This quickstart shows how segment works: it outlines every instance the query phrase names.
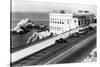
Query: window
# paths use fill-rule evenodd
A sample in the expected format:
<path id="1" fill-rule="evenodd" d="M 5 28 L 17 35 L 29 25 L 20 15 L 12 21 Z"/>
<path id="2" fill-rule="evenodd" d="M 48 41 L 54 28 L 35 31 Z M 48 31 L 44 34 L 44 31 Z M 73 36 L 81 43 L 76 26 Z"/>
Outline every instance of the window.
<path id="1" fill-rule="evenodd" d="M 54 27 L 52 27 L 52 30 L 54 30 Z"/>
<path id="2" fill-rule="evenodd" d="M 57 27 L 55 27 L 55 30 L 57 30 Z"/>
<path id="3" fill-rule="evenodd" d="M 55 20 L 56 22 L 56 17 Z"/>
<path id="4" fill-rule="evenodd" d="M 60 21 L 61 23 L 61 18 Z"/>
<path id="5" fill-rule="evenodd" d="M 57 27 L 58 32 L 59 31 L 59 27 Z"/>
<path id="6" fill-rule="evenodd" d="M 51 31 L 52 30 L 52 26 L 50 26 Z"/>
<path id="7" fill-rule="evenodd" d="M 64 24 L 64 22 L 61 23 Z"/>
<path id="8" fill-rule="evenodd" d="M 67 24 L 69 24 L 69 19 L 67 19 Z"/>
<path id="9" fill-rule="evenodd" d="M 74 20 L 75 23 L 78 21 Z"/>
<path id="10" fill-rule="evenodd" d="M 59 31 L 59 27 L 57 27 L 58 32 Z"/>
<path id="11" fill-rule="evenodd" d="M 80 24 L 80 19 L 79 21 L 79 26 Z"/>
<path id="12" fill-rule="evenodd" d="M 54 22 L 54 17 L 53 20 Z"/>
<path id="13" fill-rule="evenodd" d="M 60 23 L 61 25 L 61 22 Z"/>
<path id="14" fill-rule="evenodd" d="M 84 11 L 84 13 L 89 13 L 89 11 Z"/>

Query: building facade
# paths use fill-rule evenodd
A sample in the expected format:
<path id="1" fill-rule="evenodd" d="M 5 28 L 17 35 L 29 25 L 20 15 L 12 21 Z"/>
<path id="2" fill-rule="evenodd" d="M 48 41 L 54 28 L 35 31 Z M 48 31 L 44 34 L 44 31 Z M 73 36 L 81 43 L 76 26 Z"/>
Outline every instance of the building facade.
<path id="1" fill-rule="evenodd" d="M 73 18 L 73 14 L 71 12 L 67 12 L 61 11 L 62 12 L 49 13 L 49 22 L 50 32 L 52 32 L 54 34 L 60 34 L 75 28 L 78 27 L 78 19 L 77 18 Z"/>

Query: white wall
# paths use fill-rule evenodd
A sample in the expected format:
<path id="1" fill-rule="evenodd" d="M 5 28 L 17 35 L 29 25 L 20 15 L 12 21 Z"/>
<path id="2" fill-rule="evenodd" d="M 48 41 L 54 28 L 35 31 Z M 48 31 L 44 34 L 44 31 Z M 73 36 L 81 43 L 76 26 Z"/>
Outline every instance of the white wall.
<path id="1" fill-rule="evenodd" d="M 49 20 L 50 32 L 52 32 L 58 34 L 62 33 L 66 31 L 69 31 L 70 29 L 69 25 L 72 21 L 72 14 L 64 13 L 66 14 L 56 13 L 50 13 L 49 16 L 50 16 Z M 59 29 L 57 31 L 57 27 L 61 29 Z M 64 24 L 62 24 L 63 21 Z M 54 29 L 51 28 L 52 26 L 53 28 Z M 68 20 L 69 20 L 69 21 L 68 22 Z M 71 20 L 71 21 L 70 22 L 70 20 Z M 55 24 L 55 22 L 56 22 L 56 23 Z M 60 22 L 61 22 L 61 23 L 60 24 Z M 56 28 L 55 29 L 55 27 L 56 27 Z"/>

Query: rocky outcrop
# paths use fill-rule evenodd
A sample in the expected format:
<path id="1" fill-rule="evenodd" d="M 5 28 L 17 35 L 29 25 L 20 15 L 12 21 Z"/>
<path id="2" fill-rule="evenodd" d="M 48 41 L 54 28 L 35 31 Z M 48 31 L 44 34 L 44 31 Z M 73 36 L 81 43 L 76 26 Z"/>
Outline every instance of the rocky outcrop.
<path id="1" fill-rule="evenodd" d="M 32 21 L 31 22 L 29 18 L 25 18 L 27 19 L 23 19 L 10 31 L 18 33 L 22 32 L 27 31 L 28 31 L 28 28 L 26 27 L 33 26 L 34 26 L 34 23 Z"/>

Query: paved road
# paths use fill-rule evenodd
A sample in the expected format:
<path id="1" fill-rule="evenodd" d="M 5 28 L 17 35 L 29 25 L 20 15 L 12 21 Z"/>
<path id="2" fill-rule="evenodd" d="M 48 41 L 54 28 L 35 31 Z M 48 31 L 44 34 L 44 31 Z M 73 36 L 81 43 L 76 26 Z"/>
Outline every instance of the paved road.
<path id="1" fill-rule="evenodd" d="M 85 57 L 86 59 L 87 55 L 88 57 L 93 48 L 96 48 L 96 38 L 93 39 L 93 40 L 86 44 L 88 45 L 84 47 L 76 52 L 72 55 L 68 57 L 65 58 L 59 62 L 57 63 L 71 63 L 82 62 L 84 59 Z"/>
<path id="2" fill-rule="evenodd" d="M 89 50 L 89 48 L 86 47 L 88 47 L 92 48 L 90 47 L 92 42 L 92 44 L 95 43 L 96 42 L 96 34 L 92 36 L 78 43 L 73 47 L 61 53 L 53 58 L 49 60 L 45 63 L 39 63 L 42 64 L 52 64 L 59 63 L 62 59 L 64 62 L 63 58 L 64 60 L 67 56 L 67 59 L 71 57 L 72 55 L 76 56 L 73 54 L 79 55 L 81 53 L 83 53 L 78 51 L 82 50 L 80 49 L 86 48 L 87 48 L 87 49 L 84 49 L 87 51 L 88 48 Z M 78 52 L 80 52 L 79 53 L 75 53 Z M 73 60 L 73 59 L 72 58 L 72 60 Z M 94 41 L 95 41 L 95 42 L 94 42 Z M 83 51 L 84 51 L 84 50 L 83 50 Z"/>

